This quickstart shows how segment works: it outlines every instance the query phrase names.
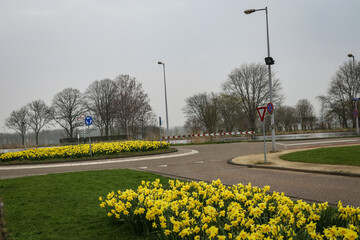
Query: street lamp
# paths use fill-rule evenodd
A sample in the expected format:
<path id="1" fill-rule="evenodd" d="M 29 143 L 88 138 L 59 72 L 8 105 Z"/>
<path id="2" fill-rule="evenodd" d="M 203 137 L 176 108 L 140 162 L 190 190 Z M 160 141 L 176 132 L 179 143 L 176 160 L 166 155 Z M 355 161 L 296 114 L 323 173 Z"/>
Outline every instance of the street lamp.
<path id="1" fill-rule="evenodd" d="M 164 81 L 165 98 L 166 115 L 166 122 L 167 132 L 166 131 L 167 138 L 169 135 L 169 131 L 168 116 L 168 112 L 167 99 L 166 82 L 165 67 L 165 63 L 164 63 L 160 61 L 158 61 L 159 66 L 160 65 L 163 65 Z M 169 144 L 169 139 L 168 137 L 167 140 Z"/>
<path id="2" fill-rule="evenodd" d="M 265 8 L 261 9 L 249 9 L 244 11 L 245 14 L 249 14 L 253 13 L 257 11 L 265 11 L 266 15 L 266 20 L 267 40 L 267 51 L 268 55 L 265 59 L 266 66 L 267 64 L 268 66 L 269 83 L 270 93 L 270 102 L 273 103 L 273 93 L 272 88 L 271 69 L 271 65 L 273 65 L 275 63 L 272 57 L 270 57 L 270 51 L 269 36 L 268 17 L 268 11 L 266 6 Z M 276 152 L 275 132 L 275 128 L 274 123 L 275 122 L 274 117 L 274 111 L 271 115 L 271 120 L 272 140 L 272 151 L 275 152 Z"/>
<path id="3" fill-rule="evenodd" d="M 354 86 L 354 94 L 355 108 L 356 112 L 358 110 L 357 107 L 357 82 L 355 68 L 355 59 L 354 55 L 350 53 L 349 55 L 348 53 L 348 57 L 353 59 L 353 73 L 354 83 L 355 81 Z M 356 131 L 359 136 L 359 127 L 358 114 L 356 117 Z"/>

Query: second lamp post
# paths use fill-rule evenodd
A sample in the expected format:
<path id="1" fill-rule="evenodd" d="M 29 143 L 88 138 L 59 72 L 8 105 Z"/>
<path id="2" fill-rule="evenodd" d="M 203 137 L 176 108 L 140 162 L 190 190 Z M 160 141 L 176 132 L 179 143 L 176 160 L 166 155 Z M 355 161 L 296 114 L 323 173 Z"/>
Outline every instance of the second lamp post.
<path id="1" fill-rule="evenodd" d="M 165 63 L 164 63 L 160 61 L 158 61 L 158 64 L 163 65 L 163 69 L 164 81 L 165 97 L 165 101 L 166 113 L 166 122 L 167 131 L 166 133 L 167 141 L 169 144 L 169 130 L 168 117 L 168 113 L 167 98 L 166 81 L 165 67 Z"/>
<path id="2" fill-rule="evenodd" d="M 349 55 L 348 53 L 348 57 L 353 59 L 353 67 L 352 65 L 353 70 L 353 74 L 354 88 L 354 96 L 355 106 L 355 110 L 358 111 L 357 107 L 358 103 L 357 94 L 357 81 L 355 67 L 355 59 L 354 55 L 350 53 Z M 356 117 L 356 130 L 358 136 L 359 134 L 359 127 L 358 114 Z"/>
<path id="3" fill-rule="evenodd" d="M 274 63 L 274 61 L 270 56 L 270 52 L 269 35 L 268 18 L 268 14 L 267 7 L 266 7 L 262 9 L 249 9 L 244 11 L 245 14 L 249 14 L 253 13 L 257 11 L 265 11 L 266 13 L 266 20 L 267 40 L 267 47 L 268 57 L 265 58 L 266 65 L 268 65 L 269 84 L 270 92 L 270 102 L 273 103 L 272 81 L 271 76 L 271 65 L 275 64 Z M 275 133 L 275 129 L 274 122 L 275 124 L 274 117 L 274 111 L 271 115 L 271 121 L 272 141 L 272 151 L 275 152 L 276 152 Z"/>

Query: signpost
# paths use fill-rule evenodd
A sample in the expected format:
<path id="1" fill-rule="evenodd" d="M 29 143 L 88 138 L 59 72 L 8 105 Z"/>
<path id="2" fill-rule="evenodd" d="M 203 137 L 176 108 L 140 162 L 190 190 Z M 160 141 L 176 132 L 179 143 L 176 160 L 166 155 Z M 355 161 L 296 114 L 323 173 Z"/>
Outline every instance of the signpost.
<path id="1" fill-rule="evenodd" d="M 161 118 L 159 115 L 159 132 L 160 144 L 162 148 L 162 143 L 161 130 L 162 120 L 161 122 Z"/>
<path id="2" fill-rule="evenodd" d="M 92 158 L 92 150 L 91 145 L 90 130 L 90 125 L 92 125 L 93 121 L 92 117 L 90 116 L 86 116 L 85 119 L 85 123 L 88 127 L 89 137 L 90 151 L 90 155 Z"/>
<path id="3" fill-rule="evenodd" d="M 258 107 L 257 110 L 258 113 L 261 121 L 263 122 L 263 130 L 264 146 L 264 156 L 265 164 L 267 163 L 266 154 L 266 146 L 265 129 L 265 123 L 264 119 L 266 111 L 269 108 L 265 107 Z M 269 107 L 269 104 L 268 105 Z"/>
<path id="4" fill-rule="evenodd" d="M 358 106 L 358 101 L 360 101 L 360 98 L 353 98 L 352 101 L 355 101 L 355 109 L 353 113 L 353 114 L 356 119 L 356 131 L 359 136 L 359 126 L 358 113 L 357 104 Z"/>

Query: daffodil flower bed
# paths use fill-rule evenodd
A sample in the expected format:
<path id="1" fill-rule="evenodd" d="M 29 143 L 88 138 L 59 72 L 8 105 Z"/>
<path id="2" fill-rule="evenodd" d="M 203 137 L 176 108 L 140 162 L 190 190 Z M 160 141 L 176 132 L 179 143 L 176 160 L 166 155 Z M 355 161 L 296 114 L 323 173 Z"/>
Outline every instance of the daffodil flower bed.
<path id="1" fill-rule="evenodd" d="M 53 159 L 76 158 L 89 157 L 90 153 L 90 144 L 81 144 L 79 145 L 75 145 L 59 147 L 41 148 L 36 148 L 23 151 L 15 152 L 11 152 L 0 155 L 0 162 L 5 162 L 17 160 L 36 160 Z M 165 142 L 151 141 L 124 141 L 120 142 L 93 143 L 92 148 L 93 156 L 108 155 L 112 155 L 124 152 L 131 152 L 150 151 L 167 148 L 169 147 L 169 144 Z"/>
<path id="2" fill-rule="evenodd" d="M 170 180 L 166 188 L 161 184 L 159 179 L 153 182 L 142 182 L 137 190 L 131 190 L 111 192 L 105 197 L 100 197 L 100 207 L 107 209 L 107 215 L 116 220 L 125 222 L 134 232 L 147 234 L 156 233 L 159 239 L 214 239 L 218 240 L 231 239 L 327 239 L 359 239 L 360 221 L 360 208 L 344 207 L 340 201 L 337 208 L 329 207 L 328 203 L 314 204 L 309 204 L 301 200 L 293 201 L 282 193 L 275 192 L 268 194 L 270 187 L 259 188 L 241 184 L 230 186 L 225 186 L 218 180 L 209 184 L 202 182 L 185 182 Z"/>

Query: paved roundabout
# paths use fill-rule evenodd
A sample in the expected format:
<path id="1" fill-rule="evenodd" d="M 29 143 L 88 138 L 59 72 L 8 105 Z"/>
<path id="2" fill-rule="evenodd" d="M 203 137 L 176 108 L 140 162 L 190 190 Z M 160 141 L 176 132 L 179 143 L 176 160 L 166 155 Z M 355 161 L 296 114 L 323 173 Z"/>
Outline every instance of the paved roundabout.
<path id="1" fill-rule="evenodd" d="M 62 163 L 32 165 L 0 166 L 0 179 L 55 173 L 123 168 L 153 172 L 181 179 L 201 181 L 210 181 L 219 179 L 225 184 L 230 185 L 240 183 L 246 184 L 251 182 L 253 186 L 263 187 L 268 184 L 273 191 L 283 192 L 294 199 L 301 199 L 313 202 L 327 202 L 335 206 L 340 199 L 345 205 L 360 206 L 360 175 L 356 171 L 360 171 L 360 167 L 350 167 L 351 172 L 342 171 L 338 165 L 332 170 L 326 169 L 322 172 L 308 164 L 304 165 L 302 170 L 299 166 L 291 168 L 283 165 L 289 163 L 279 161 L 277 157 L 278 153 L 268 155 L 269 165 L 265 166 L 256 162 L 263 161 L 263 142 L 247 142 L 240 143 L 182 146 L 177 147 L 179 151 L 175 153 L 154 156 L 90 161 L 84 162 Z M 360 138 L 316 141 L 306 141 L 307 146 L 318 147 L 337 145 L 360 144 Z M 290 144 L 278 142 L 278 150 L 282 153 L 290 148 L 296 149 L 305 142 L 299 141 Z"/>

